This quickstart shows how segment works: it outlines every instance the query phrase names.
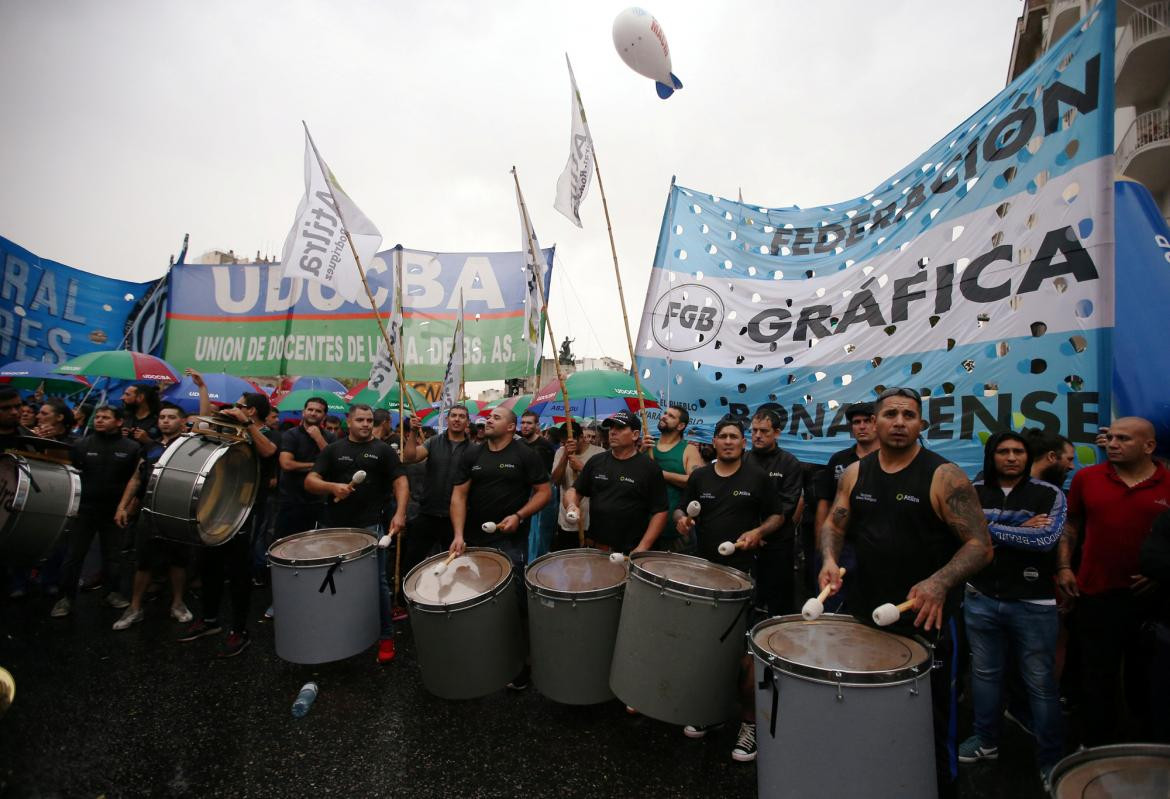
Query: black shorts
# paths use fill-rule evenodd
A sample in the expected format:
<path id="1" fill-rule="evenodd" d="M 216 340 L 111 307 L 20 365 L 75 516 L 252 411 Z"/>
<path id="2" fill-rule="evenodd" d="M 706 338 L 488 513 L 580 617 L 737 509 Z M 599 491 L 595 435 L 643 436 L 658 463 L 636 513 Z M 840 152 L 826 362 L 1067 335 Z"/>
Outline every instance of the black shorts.
<path id="1" fill-rule="evenodd" d="M 167 567 L 186 567 L 190 559 L 192 546 L 155 537 L 153 527 L 146 519 L 144 514 L 140 514 L 134 526 L 137 571 L 150 571 L 156 568 Z"/>

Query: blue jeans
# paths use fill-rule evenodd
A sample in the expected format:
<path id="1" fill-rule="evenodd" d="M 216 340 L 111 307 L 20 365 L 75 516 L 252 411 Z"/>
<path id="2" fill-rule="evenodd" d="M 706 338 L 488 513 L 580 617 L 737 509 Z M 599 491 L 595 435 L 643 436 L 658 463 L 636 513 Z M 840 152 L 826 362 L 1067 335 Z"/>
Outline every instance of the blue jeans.
<path id="1" fill-rule="evenodd" d="M 1037 760 L 1040 768 L 1046 771 L 1056 764 L 1063 755 L 1063 726 L 1054 663 L 1059 631 L 1058 608 L 1054 605 L 1040 605 L 1019 600 L 1001 600 L 967 588 L 965 598 L 964 613 L 972 660 L 971 678 L 974 714 L 974 731 L 984 746 L 998 746 L 1002 723 L 1004 675 L 1006 653 L 1009 647 L 1014 650 L 1027 693 L 1037 745 Z"/>
<path id="2" fill-rule="evenodd" d="M 391 590 L 387 573 L 388 558 L 389 548 L 384 549 L 380 547 L 376 549 L 378 566 L 379 596 L 380 639 L 391 639 L 395 636 L 392 618 L 392 605 Z M 374 534 L 379 540 L 385 533 L 385 528 L 380 523 L 363 528 Z M 397 535 L 393 545 L 397 546 Z"/>

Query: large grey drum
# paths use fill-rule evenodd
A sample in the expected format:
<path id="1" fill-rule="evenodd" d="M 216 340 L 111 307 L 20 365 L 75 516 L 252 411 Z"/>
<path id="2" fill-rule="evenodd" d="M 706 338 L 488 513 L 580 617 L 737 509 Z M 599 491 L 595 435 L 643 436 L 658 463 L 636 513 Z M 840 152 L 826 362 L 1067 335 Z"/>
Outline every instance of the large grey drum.
<path id="1" fill-rule="evenodd" d="M 1050 779 L 1050 794 L 1053 799 L 1165 799 L 1170 796 L 1170 745 L 1141 743 L 1131 743 L 1096 747 L 1081 750 L 1063 759 L 1054 767 Z"/>
<path id="2" fill-rule="evenodd" d="M 632 554 L 610 677 L 610 687 L 618 698 L 647 716 L 673 724 L 709 725 L 725 721 L 735 714 L 737 703 L 737 678 L 741 662 L 747 611 L 754 585 L 750 577 L 740 571 L 691 556 L 658 552 Z"/>
<path id="3" fill-rule="evenodd" d="M 612 562 L 607 554 L 595 549 L 572 549 L 546 554 L 530 564 L 525 573 L 528 607 L 532 681 L 540 692 L 554 701 L 574 705 L 596 704 L 614 698 L 609 686 L 609 675 L 620 617 L 627 570 L 624 564 Z"/>
<path id="4" fill-rule="evenodd" d="M 0 550 L 8 561 L 15 564 L 32 565 L 48 556 L 71 518 L 77 516 L 81 492 L 80 474 L 70 465 L 10 453 L 0 454 Z"/>
<path id="5" fill-rule="evenodd" d="M 827 614 L 810 623 L 798 615 L 776 617 L 757 624 L 747 637 L 755 661 L 758 795 L 763 798 L 803 799 L 812 795 L 863 796 L 869 799 L 930 799 L 937 796 L 930 678 L 932 651 L 921 642 L 866 626 L 848 616 Z"/>
<path id="6" fill-rule="evenodd" d="M 524 660 L 518 588 L 509 558 L 497 550 L 489 548 L 469 548 L 438 575 L 435 570 L 448 556 L 444 553 L 425 560 L 409 572 L 403 584 L 403 592 L 411 611 L 411 623 L 423 684 L 431 693 L 446 699 L 465 699 L 483 696 L 504 688 L 521 670 Z"/>
<path id="7" fill-rule="evenodd" d="M 216 546 L 227 542 L 240 530 L 253 506 L 259 490 L 259 462 L 248 439 L 204 431 L 185 434 L 171 444 L 156 463 L 149 480 L 143 507 L 158 537 L 186 544 Z"/>
<path id="8" fill-rule="evenodd" d="M 380 631 L 379 606 L 379 579 L 375 536 L 365 530 L 356 528 L 326 528 L 294 534 L 274 542 L 268 551 L 274 612 L 276 654 L 287 662 L 313 664 L 340 660 L 364 651 L 374 643 Z"/>

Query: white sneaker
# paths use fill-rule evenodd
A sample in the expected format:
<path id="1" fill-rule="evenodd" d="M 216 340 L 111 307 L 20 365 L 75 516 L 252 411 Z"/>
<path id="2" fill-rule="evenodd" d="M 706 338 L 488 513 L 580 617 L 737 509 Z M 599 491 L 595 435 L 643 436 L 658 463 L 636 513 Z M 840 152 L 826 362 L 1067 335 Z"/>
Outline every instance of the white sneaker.
<path id="1" fill-rule="evenodd" d="M 135 610 L 128 606 L 123 614 L 113 625 L 112 629 L 118 631 L 127 629 L 133 625 L 140 622 L 144 619 L 144 611 L 141 609 Z"/>
<path id="2" fill-rule="evenodd" d="M 66 597 L 61 597 L 54 605 L 51 611 L 51 617 L 56 618 L 62 618 L 70 615 L 72 608 L 72 603 L 70 599 Z"/>
<path id="3" fill-rule="evenodd" d="M 193 619 L 193 615 L 185 604 L 181 603 L 171 608 L 170 613 L 171 617 L 176 621 L 183 624 L 190 623 Z"/>
<path id="4" fill-rule="evenodd" d="M 709 731 L 723 727 L 722 723 L 701 726 L 697 725 L 686 725 L 683 729 L 684 735 L 689 738 L 696 739 L 700 739 L 706 736 Z"/>

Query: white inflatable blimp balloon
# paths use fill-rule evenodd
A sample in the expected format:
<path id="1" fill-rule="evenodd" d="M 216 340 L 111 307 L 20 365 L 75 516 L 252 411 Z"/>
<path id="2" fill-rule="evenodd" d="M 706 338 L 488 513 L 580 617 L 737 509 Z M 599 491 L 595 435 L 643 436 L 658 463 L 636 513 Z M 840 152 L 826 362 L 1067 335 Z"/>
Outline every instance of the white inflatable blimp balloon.
<path id="1" fill-rule="evenodd" d="M 670 97 L 676 89 L 682 89 L 682 82 L 672 73 L 670 51 L 662 28 L 653 16 L 641 8 L 631 7 L 620 13 L 613 23 L 613 38 L 615 47 L 623 61 L 636 72 L 655 81 L 658 95 L 664 99 Z"/>

